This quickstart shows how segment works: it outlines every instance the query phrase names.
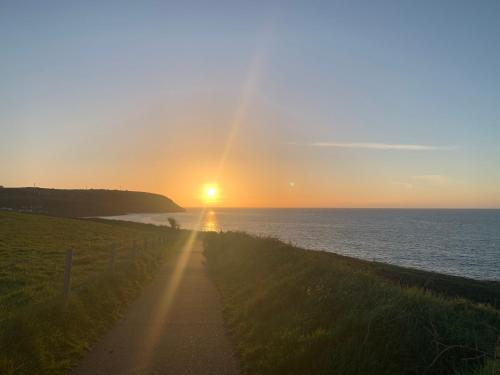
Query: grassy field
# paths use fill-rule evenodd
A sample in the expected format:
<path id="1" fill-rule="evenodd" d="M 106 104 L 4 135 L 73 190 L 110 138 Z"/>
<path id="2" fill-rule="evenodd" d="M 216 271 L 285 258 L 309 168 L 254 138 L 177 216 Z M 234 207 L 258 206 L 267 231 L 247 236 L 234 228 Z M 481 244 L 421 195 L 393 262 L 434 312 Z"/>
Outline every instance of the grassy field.
<path id="1" fill-rule="evenodd" d="M 356 260 L 328 253 L 308 251 L 291 246 L 277 240 L 256 238 L 242 233 L 225 233 L 205 235 L 205 252 L 211 274 L 221 292 L 225 317 L 245 374 L 360 374 L 419 374 L 476 374 L 493 375 L 500 371 L 497 355 L 498 338 L 500 334 L 500 311 L 493 307 L 500 284 L 474 281 Z M 481 304 L 476 301 L 491 301 L 491 304 Z"/>
<path id="2" fill-rule="evenodd" d="M 142 286 L 150 279 L 160 263 L 167 260 L 180 240 L 180 232 L 148 225 L 97 220 L 69 219 L 27 214 L 0 212 L 0 374 L 65 374 L 94 340 L 115 322 L 125 310 L 126 306 L 138 295 Z M 63 308 L 62 294 L 65 254 L 70 247 L 74 250 L 72 273 L 72 289 L 67 307 Z M 116 247 L 115 268 L 111 269 L 111 246 Z M 134 250 L 134 241 L 138 250 Z"/>

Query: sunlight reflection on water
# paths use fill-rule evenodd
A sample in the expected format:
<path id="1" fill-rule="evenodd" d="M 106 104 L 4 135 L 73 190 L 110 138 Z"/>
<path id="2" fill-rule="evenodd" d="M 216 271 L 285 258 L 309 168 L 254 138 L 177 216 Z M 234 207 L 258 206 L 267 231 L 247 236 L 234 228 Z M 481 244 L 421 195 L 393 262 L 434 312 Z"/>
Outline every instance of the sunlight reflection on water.
<path id="1" fill-rule="evenodd" d="M 214 210 L 207 210 L 204 215 L 203 220 L 202 218 L 201 230 L 204 231 L 220 231 L 221 229 L 218 224 L 217 217 L 217 216 Z"/>

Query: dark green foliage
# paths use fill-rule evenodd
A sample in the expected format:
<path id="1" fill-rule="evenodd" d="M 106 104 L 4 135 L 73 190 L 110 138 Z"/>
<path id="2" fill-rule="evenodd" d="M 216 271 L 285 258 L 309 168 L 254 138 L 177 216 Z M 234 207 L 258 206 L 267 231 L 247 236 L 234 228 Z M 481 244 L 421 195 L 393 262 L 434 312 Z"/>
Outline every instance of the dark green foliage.
<path id="1" fill-rule="evenodd" d="M 142 287 L 153 275 L 158 266 L 172 255 L 183 233 L 149 225 L 109 221 L 58 218 L 39 215 L 0 212 L 0 374 L 65 374 L 78 360 L 89 346 L 119 318 L 129 304 L 139 293 Z M 62 293 L 65 252 L 71 246 L 74 250 L 71 293 L 66 309 L 62 300 Z M 114 271 L 110 270 L 110 245 L 116 245 L 116 260 Z M 150 244 L 146 250 L 143 245 L 147 238 Z"/>
<path id="2" fill-rule="evenodd" d="M 0 208 L 6 208 L 59 216 L 81 217 L 98 216 L 108 216 L 132 213 L 175 212 L 184 210 L 170 199 L 158 194 L 139 192 L 95 189 L 81 190 L 48 189 L 40 188 L 2 188 L 0 192 Z"/>
<path id="3" fill-rule="evenodd" d="M 180 226 L 175 218 L 170 218 L 172 217 L 168 218 L 168 220 L 169 224 L 172 229 L 176 230 L 180 229 Z"/>
<path id="4" fill-rule="evenodd" d="M 248 374 L 371 374 L 477 374 L 485 366 L 492 366 L 497 338 L 500 333 L 500 315 L 498 310 L 463 299 L 453 299 L 414 287 L 400 286 L 381 276 L 378 267 L 371 268 L 366 261 L 362 266 L 349 258 L 295 248 L 273 239 L 261 239 L 238 233 L 207 234 L 205 238 L 205 251 L 211 272 L 221 292 L 229 329 L 236 343 L 244 371 Z"/>

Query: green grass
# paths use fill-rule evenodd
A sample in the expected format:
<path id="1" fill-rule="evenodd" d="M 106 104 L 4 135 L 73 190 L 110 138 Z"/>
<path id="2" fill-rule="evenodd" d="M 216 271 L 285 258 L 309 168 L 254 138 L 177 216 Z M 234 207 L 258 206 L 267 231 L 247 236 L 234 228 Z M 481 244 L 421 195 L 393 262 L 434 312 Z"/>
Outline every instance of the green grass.
<path id="1" fill-rule="evenodd" d="M 362 262 L 328 253 L 308 251 L 291 246 L 277 240 L 256 238 L 242 233 L 225 233 L 205 235 L 205 250 L 210 272 L 221 293 L 227 325 L 236 346 L 244 374 L 350 374 L 419 374 L 493 374 L 497 340 L 500 333 L 500 312 L 492 306 L 457 297 L 462 289 L 468 294 L 477 282 L 455 278 L 439 278 L 439 283 L 430 283 L 424 290 L 420 285 L 423 273 L 402 268 Z M 479 289 L 482 297 L 488 299 L 497 292 L 495 284 L 485 284 L 487 289 Z M 427 273 L 427 278 L 437 278 L 436 274 Z M 396 274 L 402 282 L 393 282 Z"/>
<path id="2" fill-rule="evenodd" d="M 455 297 L 468 299 L 477 303 L 488 304 L 498 309 L 500 306 L 500 281 L 483 281 L 470 279 L 414 269 L 401 267 L 378 262 L 372 262 L 334 254 L 329 257 L 334 257 L 338 260 L 358 270 L 367 270 L 395 284 L 403 286 L 413 286 L 449 297 Z"/>
<path id="3" fill-rule="evenodd" d="M 121 316 L 130 302 L 137 297 L 142 287 L 153 275 L 158 266 L 172 255 L 182 236 L 181 232 L 149 225 L 98 220 L 68 219 L 37 215 L 0 212 L 0 374 L 65 374 L 79 359 L 88 347 Z M 65 254 L 70 247 L 74 250 L 72 273 L 72 289 L 67 306 L 63 308 L 62 294 Z M 115 270 L 111 273 L 110 262 L 112 245 L 116 246 Z M 167 244 L 160 244 L 160 236 L 166 236 Z M 139 253 L 133 251 L 134 240 L 140 249 Z M 148 240 L 147 249 L 143 246 Z"/>

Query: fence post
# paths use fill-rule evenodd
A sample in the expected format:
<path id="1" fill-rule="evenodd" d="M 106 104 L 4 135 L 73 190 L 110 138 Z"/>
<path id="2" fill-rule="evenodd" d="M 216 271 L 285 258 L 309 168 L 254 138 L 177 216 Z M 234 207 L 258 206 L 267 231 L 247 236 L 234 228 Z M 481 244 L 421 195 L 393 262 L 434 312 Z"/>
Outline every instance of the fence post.
<path id="1" fill-rule="evenodd" d="M 110 271 L 113 273 L 115 271 L 116 253 L 116 248 L 115 243 L 113 243 L 111 244 L 110 261 Z"/>
<path id="2" fill-rule="evenodd" d="M 136 254 L 137 241 L 134 239 L 133 241 L 132 239 L 131 255 L 134 260 L 135 260 Z"/>
<path id="3" fill-rule="evenodd" d="M 137 240 L 134 240 L 133 243 L 133 252 L 134 260 L 136 263 L 139 257 L 139 246 L 137 244 Z"/>
<path id="4" fill-rule="evenodd" d="M 73 249 L 69 249 L 66 251 L 65 266 L 64 277 L 63 298 L 64 302 L 64 306 L 66 306 L 68 301 L 70 292 L 71 284 L 71 271 L 72 265 Z"/>

